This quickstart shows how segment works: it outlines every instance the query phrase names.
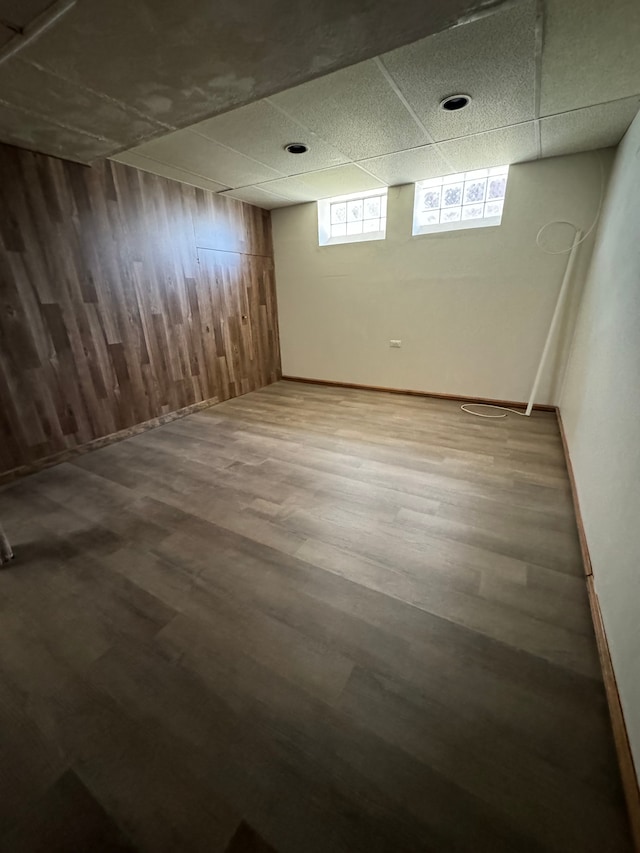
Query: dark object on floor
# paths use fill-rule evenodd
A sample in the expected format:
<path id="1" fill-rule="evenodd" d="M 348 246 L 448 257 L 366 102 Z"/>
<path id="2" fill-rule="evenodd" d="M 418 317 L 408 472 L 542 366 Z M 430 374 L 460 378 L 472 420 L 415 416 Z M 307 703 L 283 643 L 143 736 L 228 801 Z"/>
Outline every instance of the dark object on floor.
<path id="1" fill-rule="evenodd" d="M 275 849 L 269 845 L 247 824 L 242 822 L 235 833 L 225 853 L 278 853 Z"/>
<path id="2" fill-rule="evenodd" d="M 0 842 L 0 853 L 134 853 L 135 849 L 126 839 L 116 824 L 92 795 L 73 771 L 67 771 L 24 813 L 15 826 Z"/>

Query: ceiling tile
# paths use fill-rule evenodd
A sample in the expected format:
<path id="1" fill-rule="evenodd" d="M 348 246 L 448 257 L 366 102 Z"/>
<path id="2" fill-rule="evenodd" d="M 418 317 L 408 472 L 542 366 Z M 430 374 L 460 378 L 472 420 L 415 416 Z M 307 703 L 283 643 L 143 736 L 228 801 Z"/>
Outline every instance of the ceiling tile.
<path id="1" fill-rule="evenodd" d="M 130 110 L 112 99 L 87 89 L 78 87 L 28 63 L 17 64 L 7 62 L 0 64 L 0 90 L 11 91 L 13 102 L 24 111 L 24 121 L 27 126 L 41 119 L 87 134 L 102 142 L 100 156 L 110 153 L 124 134 L 138 143 L 158 132 L 158 124 Z"/>
<path id="2" fill-rule="evenodd" d="M 112 140 L 105 140 L 87 132 L 73 129 L 39 116 L 35 116 L 31 112 L 9 104 L 5 104 L 0 101 L 0 138 L 3 142 L 64 159 L 71 159 L 86 164 L 94 160 L 105 156 L 106 152 L 115 144 Z M 73 159 L 68 153 L 71 147 Z"/>
<path id="3" fill-rule="evenodd" d="M 188 130 L 183 130 L 169 134 L 161 138 L 134 148 L 133 151 L 158 162 L 165 163 L 230 187 L 249 185 L 280 176 L 278 172 L 253 160 Z"/>
<path id="4" fill-rule="evenodd" d="M 545 157 L 590 150 L 617 145 L 640 108 L 640 96 L 576 110 L 541 119 L 541 132 L 542 154 Z"/>
<path id="5" fill-rule="evenodd" d="M 359 165 L 365 167 L 390 186 L 413 182 L 433 177 L 437 177 L 448 173 L 450 169 L 445 161 L 441 157 L 435 144 L 383 156 L 362 161 Z"/>
<path id="6" fill-rule="evenodd" d="M 281 179 L 260 184 L 260 188 L 268 191 L 272 191 L 289 199 L 291 203 L 306 202 L 334 196 L 384 187 L 384 182 L 368 174 L 355 164 L 347 164 L 326 170 Z"/>
<path id="7" fill-rule="evenodd" d="M 428 141 L 381 73 L 375 62 L 369 61 L 317 79 L 274 96 L 270 100 L 297 121 L 317 133 L 342 152 L 356 160 L 377 156 L 401 149 L 418 146 Z"/>
<path id="8" fill-rule="evenodd" d="M 279 207 L 288 206 L 292 204 L 291 200 L 264 190 L 260 187 L 247 187 L 227 191 L 221 194 L 269 210 Z"/>
<path id="9" fill-rule="evenodd" d="M 455 138 L 535 118 L 535 37 L 536 5 L 534 0 L 526 0 L 517 5 L 467 24 L 459 26 L 384 55 L 382 61 L 401 91 L 435 140 Z M 469 94 L 473 99 L 467 108 L 457 113 L 440 110 L 439 103 L 444 97 L 457 93 Z"/>
<path id="10" fill-rule="evenodd" d="M 263 100 L 194 125 L 189 129 L 234 149 L 267 165 L 286 175 L 307 171 L 313 171 L 348 162 L 349 158 L 323 140 L 319 135 L 307 130 L 285 115 L 267 100 Z M 303 155 L 291 155 L 283 149 L 287 143 L 301 141 L 309 146 L 309 151 Z"/>
<path id="11" fill-rule="evenodd" d="M 487 132 L 463 138 L 440 143 L 438 147 L 441 154 L 450 165 L 453 172 L 459 172 L 482 168 L 505 165 L 536 159 L 538 155 L 537 141 L 534 122 L 529 122 L 520 125 Z"/>
<path id="12" fill-rule="evenodd" d="M 299 180 L 295 177 L 286 177 L 260 184 L 260 188 L 285 198 L 291 203 L 304 202 L 314 200 L 317 196 Z"/>
<path id="13" fill-rule="evenodd" d="M 309 200 L 324 198 L 344 194 L 369 190 L 385 186 L 384 182 L 368 174 L 353 163 L 330 169 L 302 175 L 295 179 L 309 191 Z"/>
<path id="14" fill-rule="evenodd" d="M 636 0 L 546 0 L 545 33 L 541 82 L 541 115 L 548 115 L 621 98 L 640 93 L 640 3 Z"/>
<path id="15" fill-rule="evenodd" d="M 127 151 L 109 158 L 115 161 L 148 172 L 193 186 L 216 192 L 227 189 L 227 185 L 221 184 L 191 173 L 185 170 L 166 164 L 151 160 L 133 151 Z"/>
<path id="16" fill-rule="evenodd" d="M 30 40 L 10 62 L 34 61 L 80 87 L 103 93 L 168 126 L 181 127 L 264 97 L 315 76 L 360 61 L 436 31 L 474 11 L 482 0 L 405 0 L 401 3 L 321 0 L 299 4 L 245 0 L 241 2 L 212 2 L 208 0 L 108 0 L 80 0 L 36 39 Z M 2 0 L 2 19 L 17 8 L 21 23 L 46 3 L 39 0 Z M 106 152 L 107 156 L 135 143 L 137 139 L 122 135 Z M 78 159 L 68 135 L 61 135 L 69 158 Z M 0 101 L 11 102 L 12 90 L 0 89 Z M 95 132 L 106 137 L 110 134 L 96 123 Z M 61 104 L 60 123 L 64 124 L 66 103 Z M 58 11 L 70 4 L 57 3 Z M 24 134 L 30 133 L 27 119 Z"/>

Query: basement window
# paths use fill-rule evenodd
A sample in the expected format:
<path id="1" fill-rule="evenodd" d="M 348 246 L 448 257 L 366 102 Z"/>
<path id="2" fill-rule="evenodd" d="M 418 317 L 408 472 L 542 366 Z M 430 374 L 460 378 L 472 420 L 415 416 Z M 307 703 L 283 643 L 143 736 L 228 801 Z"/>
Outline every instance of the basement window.
<path id="1" fill-rule="evenodd" d="M 500 225 L 502 217 L 509 167 L 505 166 L 449 175 L 417 182 L 415 186 L 415 193 L 413 219 L 413 236 L 451 230 L 457 230 Z"/>
<path id="2" fill-rule="evenodd" d="M 387 215 L 387 188 L 379 190 L 340 196 L 318 201 L 318 230 L 320 246 L 385 239 Z"/>

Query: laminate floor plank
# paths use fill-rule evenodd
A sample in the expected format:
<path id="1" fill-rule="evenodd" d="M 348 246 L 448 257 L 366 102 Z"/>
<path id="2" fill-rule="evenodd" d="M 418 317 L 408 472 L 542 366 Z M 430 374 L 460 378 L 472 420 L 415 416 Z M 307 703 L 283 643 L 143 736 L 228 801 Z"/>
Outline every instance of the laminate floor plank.
<path id="1" fill-rule="evenodd" d="M 117 653 L 117 645 L 83 678 L 72 677 L 61 683 L 57 692 L 44 701 L 35 701 L 30 712 L 40 728 L 69 757 L 76 772 L 120 828 L 129 836 L 136 850 L 169 852 L 181 849 L 216 853 L 223 850 L 238 824 L 240 818 L 209 782 L 208 776 L 216 772 L 214 756 L 189 748 L 188 738 L 175 738 L 168 727 L 158 725 L 149 709 L 152 693 L 148 691 L 149 679 L 142 676 L 140 665 L 129 672 L 136 674 L 138 693 L 146 693 L 143 707 L 136 716 L 130 712 L 130 706 L 115 689 L 112 696 L 105 672 L 109 656 Z M 198 690 L 195 714 L 206 715 L 208 707 L 202 705 L 203 694 Z M 185 697 L 193 704 L 194 694 L 192 690 Z M 175 702 L 167 707 L 175 714 Z M 141 651 L 134 656 L 135 661 L 143 655 Z M 177 682 L 173 680 L 168 683 L 175 689 Z"/>
<path id="2" fill-rule="evenodd" d="M 0 514 L 17 556 L 0 574 L 0 849 L 25 853 L 117 850 L 258 853 L 632 853 L 585 585 L 567 475 L 555 415 L 481 422 L 446 401 L 282 381 L 1 487 Z"/>
<path id="3" fill-rule="evenodd" d="M 614 836 L 610 831 L 611 817 L 616 811 L 615 803 L 611 806 L 607 794 L 596 795 L 592 787 L 584 786 L 574 777 L 568 788 L 566 775 L 546 762 L 530 756 L 526 763 L 518 761 L 511 742 L 496 728 L 477 717 L 469 719 L 463 705 L 458 713 L 449 707 L 445 717 L 437 701 L 430 706 L 422 700 L 414 704 L 407 700 L 408 690 L 395 690 L 391 681 L 356 671 L 343 698 L 345 710 L 381 737 L 402 748 L 497 810 L 546 848 L 560 852 L 569 849 L 574 842 L 574 826 L 579 824 L 586 830 L 581 850 L 594 852 L 606 849 L 619 849 L 626 841 L 625 826 Z M 545 805 L 534 815 L 530 807 L 532 801 Z M 598 816 L 593 819 L 595 802 Z M 487 766 L 491 766 L 492 772 L 486 773 Z"/>
<path id="4" fill-rule="evenodd" d="M 84 850 L 93 853 L 134 853 L 135 849 L 129 840 L 82 783 L 74 771 L 66 771 L 33 805 L 30 811 L 19 824 L 0 841 L 0 850 L 4 853 L 77 853 Z"/>
<path id="5" fill-rule="evenodd" d="M 221 591 L 243 610 L 245 631 L 253 630 L 255 610 L 264 612 L 361 666 L 410 684 L 427 698 L 435 698 L 453 711 L 464 704 L 479 718 L 497 719 L 506 738 L 511 731 L 515 738 L 534 736 L 531 743 L 548 761 L 589 777 L 595 785 L 611 788 L 611 777 L 602 769 L 607 767 L 610 757 L 608 746 L 597 737 L 598 721 L 582 712 L 580 700 L 568 709 L 564 701 L 561 714 L 550 696 L 542 696 L 536 688 L 514 684 L 509 677 L 501 678 L 499 670 L 480 672 L 444 643 L 428 645 L 421 635 L 402 637 L 395 631 L 375 626 L 362 619 L 363 596 L 357 592 L 353 597 L 362 612 L 358 614 L 339 609 L 314 597 L 312 585 L 305 576 L 305 565 L 299 566 L 294 577 L 287 577 L 277 564 L 251 558 L 239 549 L 228 548 L 217 556 L 215 568 L 202 558 L 202 545 L 184 536 L 163 543 L 162 552 L 173 565 L 153 554 L 151 568 L 146 567 L 150 560 L 144 554 L 118 553 L 109 558 L 113 568 L 143 565 L 140 583 L 157 585 L 157 594 L 168 596 L 182 612 L 202 615 L 212 608 L 218 614 L 227 610 L 229 606 L 211 608 L 211 591 L 215 590 L 219 602 Z M 188 591 L 175 589 L 175 577 L 178 566 L 189 571 Z M 335 577 L 336 595 L 343 601 L 348 598 L 347 584 Z M 530 716 L 521 712 L 526 708 L 532 712 Z"/>

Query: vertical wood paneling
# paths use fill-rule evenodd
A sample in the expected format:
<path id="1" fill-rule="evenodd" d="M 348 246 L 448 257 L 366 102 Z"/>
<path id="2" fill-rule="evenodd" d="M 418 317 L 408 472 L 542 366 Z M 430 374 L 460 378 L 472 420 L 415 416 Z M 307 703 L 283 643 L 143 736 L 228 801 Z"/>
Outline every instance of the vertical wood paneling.
<path id="1" fill-rule="evenodd" d="M 227 399 L 273 382 L 281 375 L 269 213 L 249 205 L 107 161 L 89 168 L 0 144 L 0 473 L 209 399 Z"/>

